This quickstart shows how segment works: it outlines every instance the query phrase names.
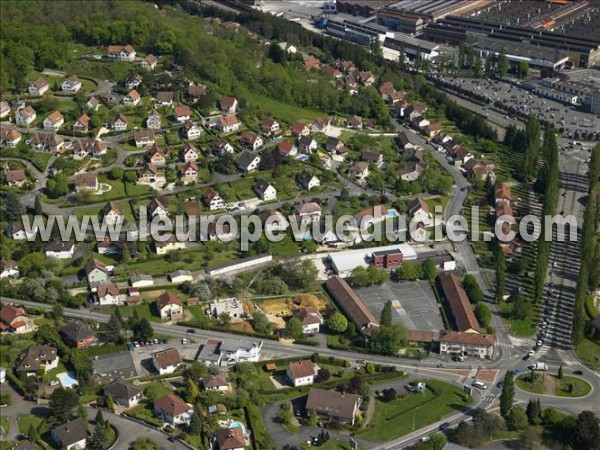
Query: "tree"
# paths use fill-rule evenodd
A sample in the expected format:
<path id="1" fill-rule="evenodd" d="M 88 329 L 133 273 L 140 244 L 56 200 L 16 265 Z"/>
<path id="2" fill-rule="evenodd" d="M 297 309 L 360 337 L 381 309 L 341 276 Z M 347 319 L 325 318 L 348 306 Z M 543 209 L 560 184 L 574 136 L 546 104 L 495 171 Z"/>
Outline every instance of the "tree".
<path id="1" fill-rule="evenodd" d="M 344 315 L 336 311 L 327 321 L 327 326 L 329 330 L 335 333 L 344 333 L 348 327 L 348 321 Z"/>
<path id="2" fill-rule="evenodd" d="M 194 404 L 200 393 L 198 385 L 196 379 L 188 378 L 186 383 L 185 390 L 185 395 L 184 393 L 185 398 L 188 403 Z"/>
<path id="3" fill-rule="evenodd" d="M 600 419 L 591 411 L 582 411 L 577 417 L 574 428 L 572 448 L 576 449 L 600 449 Z"/>
<path id="4" fill-rule="evenodd" d="M 121 248 L 121 262 L 126 265 L 130 263 L 131 261 L 131 254 L 128 245 L 124 243 Z"/>
<path id="5" fill-rule="evenodd" d="M 103 415 L 101 410 L 98 410 L 96 415 L 95 418 L 95 423 L 98 425 L 104 425 L 105 423 L 105 419 L 104 421 Z"/>
<path id="6" fill-rule="evenodd" d="M 123 178 L 124 172 L 123 168 L 118 166 L 116 166 L 111 169 L 109 173 L 109 177 L 113 180 L 120 180 Z"/>
<path id="7" fill-rule="evenodd" d="M 26 212 L 25 208 L 21 203 L 17 195 L 13 192 L 8 192 L 3 200 L 3 204 L 6 216 L 10 221 L 21 221 L 21 216 L 27 213 Z"/>
<path id="8" fill-rule="evenodd" d="M 58 304 L 53 305 L 52 312 L 52 316 L 55 322 L 57 322 L 63 319 L 64 317 L 64 311 L 63 306 L 57 303 Z"/>
<path id="9" fill-rule="evenodd" d="M 542 413 L 540 399 L 529 399 L 526 409 L 526 413 L 528 420 L 531 425 L 537 425 L 541 423 L 541 415 Z"/>
<path id="10" fill-rule="evenodd" d="M 43 206 L 39 195 L 37 195 L 35 196 L 34 205 L 34 211 L 36 215 L 41 216 L 43 213 Z"/>
<path id="11" fill-rule="evenodd" d="M 275 271 L 277 275 L 279 275 L 290 288 L 294 290 L 308 290 L 312 284 L 315 283 L 318 273 L 317 268 L 311 260 L 296 260 L 295 262 L 289 263 L 285 267 L 281 266 Z"/>
<path id="12" fill-rule="evenodd" d="M 484 326 L 488 326 L 490 324 L 492 316 L 489 308 L 484 302 L 480 302 L 475 305 L 474 312 L 476 317 L 480 324 Z"/>
<path id="13" fill-rule="evenodd" d="M 446 447 L 447 443 L 447 439 L 445 435 L 440 433 L 436 433 L 431 435 L 429 440 L 425 442 L 420 442 L 415 445 L 410 448 L 416 450 L 441 450 Z"/>
<path id="14" fill-rule="evenodd" d="M 117 343 L 121 341 L 122 337 L 122 326 L 121 322 L 114 311 L 109 318 L 107 325 L 108 336 L 110 340 Z M 118 307 L 116 309 L 118 312 Z"/>
<path id="15" fill-rule="evenodd" d="M 519 67 L 520 77 L 523 78 L 527 77 L 529 69 L 529 64 L 525 61 L 521 61 L 519 65 Z"/>
<path id="16" fill-rule="evenodd" d="M 113 411 L 115 406 L 114 403 L 114 401 L 111 395 L 106 395 L 104 398 L 104 407 L 108 409 L 109 411 Z"/>
<path id="17" fill-rule="evenodd" d="M 423 276 L 429 280 L 429 281 L 433 281 L 435 278 L 437 274 L 437 268 L 434 262 L 429 258 L 427 258 L 421 265 L 423 273 Z"/>
<path id="18" fill-rule="evenodd" d="M 381 313 L 380 320 L 380 325 L 383 326 L 388 326 L 392 325 L 392 304 L 391 300 L 388 300 L 384 305 L 384 306 Z"/>
<path id="19" fill-rule="evenodd" d="M 560 379 L 563 379 L 563 366 L 562 363 L 559 367 L 557 376 L 559 380 Z"/>
<path id="20" fill-rule="evenodd" d="M 315 382 L 323 382 L 328 381 L 331 375 L 329 371 L 330 370 L 324 369 L 326 368 L 321 368 L 317 373 L 314 379 Z"/>
<path id="21" fill-rule="evenodd" d="M 301 322 L 298 318 L 294 317 L 292 317 L 286 324 L 286 329 L 287 333 L 295 339 L 296 339 L 300 338 L 303 334 L 303 326 Z"/>
<path id="22" fill-rule="evenodd" d="M 258 333 L 267 335 L 271 334 L 272 330 L 272 325 L 269 320 L 267 316 L 261 311 L 256 311 L 253 317 L 253 325 L 255 329 Z"/>
<path id="23" fill-rule="evenodd" d="M 136 340 L 146 341 L 150 339 L 154 333 L 152 326 L 146 317 L 140 319 L 138 323 L 134 325 L 132 329 L 134 338 Z"/>
<path id="24" fill-rule="evenodd" d="M 507 426 L 511 431 L 517 431 L 526 429 L 528 426 L 528 418 L 525 412 L 522 408 L 517 407 L 513 407 L 507 417 L 505 418 Z"/>
<path id="25" fill-rule="evenodd" d="M 406 329 L 400 325 L 393 325 L 391 326 L 382 326 L 374 332 L 369 343 L 371 351 L 385 355 L 397 355 L 397 354 L 401 347 L 406 342 L 407 336 Z"/>
<path id="26" fill-rule="evenodd" d="M 512 312 L 513 319 L 522 320 L 528 317 L 531 309 L 531 305 L 529 301 L 525 297 L 521 295 L 517 295 L 514 300 L 514 304 Z"/>
<path id="27" fill-rule="evenodd" d="M 505 375 L 503 384 L 502 391 L 500 398 L 500 414 L 506 421 L 512 410 L 514 399 L 514 394 L 515 390 L 514 385 L 514 374 L 512 370 L 508 370 Z"/>
<path id="28" fill-rule="evenodd" d="M 500 78 L 504 78 L 507 76 L 509 67 L 510 65 L 505 52 L 502 49 L 500 53 L 498 56 L 498 71 Z"/>
<path id="29" fill-rule="evenodd" d="M 292 418 L 291 409 L 291 404 L 288 402 L 286 402 L 281 405 L 280 409 L 277 414 L 277 417 L 280 423 L 284 424 L 288 424 L 290 423 Z"/>
<path id="30" fill-rule="evenodd" d="M 103 450 L 107 447 L 108 441 L 107 428 L 108 424 L 103 422 L 99 423 L 97 422 L 94 427 L 92 434 L 86 443 L 86 448 L 92 450 Z"/>
<path id="31" fill-rule="evenodd" d="M 53 415 L 57 420 L 59 422 L 65 422 L 70 420 L 74 417 L 79 406 L 79 397 L 75 391 L 71 389 L 66 389 L 59 387 L 52 393 L 49 399 L 49 405 Z"/>
<path id="32" fill-rule="evenodd" d="M 35 443 L 40 439 L 40 436 L 37 428 L 35 424 L 33 422 L 29 427 L 27 435 L 30 442 Z"/>
<path id="33" fill-rule="evenodd" d="M 196 407 L 192 416 L 190 423 L 190 433 L 197 436 L 201 435 L 203 427 L 203 415 L 202 408 Z"/>

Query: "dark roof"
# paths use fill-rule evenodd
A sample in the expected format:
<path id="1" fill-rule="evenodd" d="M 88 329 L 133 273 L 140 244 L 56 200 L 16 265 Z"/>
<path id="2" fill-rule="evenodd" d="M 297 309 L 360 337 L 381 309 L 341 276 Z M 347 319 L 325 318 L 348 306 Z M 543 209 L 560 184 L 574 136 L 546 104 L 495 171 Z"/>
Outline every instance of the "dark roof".
<path id="1" fill-rule="evenodd" d="M 373 327 L 379 327 L 379 323 L 361 299 L 348 284 L 346 281 L 338 277 L 331 277 L 325 284 L 328 290 L 335 300 L 363 334 L 369 334 L 373 331 Z"/>
<path id="2" fill-rule="evenodd" d="M 58 440 L 62 447 L 66 448 L 68 446 L 87 438 L 87 425 L 81 417 L 57 426 L 53 429 L 53 434 Z"/>
<path id="3" fill-rule="evenodd" d="M 54 241 L 46 245 L 46 249 L 47 253 L 48 251 L 53 252 L 60 252 L 70 250 L 73 246 L 74 245 L 73 241 Z"/>
<path id="4" fill-rule="evenodd" d="M 121 381 L 116 381 L 107 386 L 103 388 L 104 394 L 109 394 L 113 396 L 125 399 L 129 399 L 143 392 L 143 389 L 128 383 Z"/>
<path id="5" fill-rule="evenodd" d="M 237 159 L 236 162 L 238 166 L 244 168 L 250 165 L 258 155 L 259 154 L 252 153 L 247 151 L 243 151 Z"/>
<path id="6" fill-rule="evenodd" d="M 106 354 L 95 356 L 92 362 L 94 374 L 103 376 L 118 371 L 129 371 L 135 374 L 136 372 L 134 363 L 131 352 L 127 351 Z"/>
<path id="7" fill-rule="evenodd" d="M 307 171 L 305 171 L 300 174 L 297 175 L 296 180 L 300 185 L 306 188 L 307 188 L 310 182 L 315 176 L 311 173 Z"/>
<path id="8" fill-rule="evenodd" d="M 360 401 L 360 396 L 355 394 L 341 393 L 334 390 L 327 390 L 316 388 L 311 388 L 309 392 L 306 408 L 308 410 L 314 409 L 316 412 L 343 419 L 352 420 L 356 403 Z"/>
<path id="9" fill-rule="evenodd" d="M 46 361 L 52 361 L 56 359 L 57 355 L 57 349 L 47 345 L 32 345 L 22 353 L 16 363 L 16 370 L 34 371 L 38 370 L 41 364 Z"/>
<path id="10" fill-rule="evenodd" d="M 213 375 L 203 378 L 202 381 L 203 386 L 207 389 L 215 387 L 226 386 L 228 385 L 228 378 L 226 374 L 220 374 L 218 375 Z"/>
<path id="11" fill-rule="evenodd" d="M 61 331 L 64 336 L 72 341 L 76 342 L 82 340 L 95 336 L 95 333 L 86 325 L 77 321 L 73 321 L 62 327 Z"/>
<path id="12" fill-rule="evenodd" d="M 438 276 L 438 282 L 443 292 L 443 294 L 450 307 L 453 318 L 458 331 L 466 331 L 470 329 L 480 332 L 480 327 L 471 307 L 468 297 L 459 280 L 454 274 L 447 273 L 443 273 Z"/>

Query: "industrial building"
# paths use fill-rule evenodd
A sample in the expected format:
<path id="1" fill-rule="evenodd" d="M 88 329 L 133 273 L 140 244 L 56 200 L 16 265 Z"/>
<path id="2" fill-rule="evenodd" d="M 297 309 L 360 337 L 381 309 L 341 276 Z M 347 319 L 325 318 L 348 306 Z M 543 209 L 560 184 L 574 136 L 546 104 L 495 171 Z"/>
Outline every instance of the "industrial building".
<path id="1" fill-rule="evenodd" d="M 417 252 L 408 244 L 394 245 L 379 247 L 350 250 L 338 252 L 333 252 L 328 254 L 328 258 L 337 275 L 343 278 L 348 277 L 351 273 L 353 269 L 360 266 L 366 268 L 372 263 L 374 253 L 381 254 L 391 251 L 402 254 L 402 262 L 407 261 L 413 261 L 417 259 Z"/>
<path id="2" fill-rule="evenodd" d="M 395 33 L 394 38 L 386 37 L 384 43 L 383 42 L 384 51 L 387 50 L 399 53 L 403 50 L 405 54 L 410 57 L 415 57 L 418 53 L 423 59 L 430 60 L 435 59 L 439 54 L 439 45 L 419 39 L 417 39 L 409 35 L 401 33 Z"/>
<path id="3" fill-rule="evenodd" d="M 376 42 L 381 41 L 385 38 L 388 31 L 385 27 L 380 26 L 375 23 L 362 23 L 355 21 L 346 20 L 340 21 L 326 18 L 322 20 L 321 25 L 329 33 L 335 36 L 363 45 L 370 45 Z"/>

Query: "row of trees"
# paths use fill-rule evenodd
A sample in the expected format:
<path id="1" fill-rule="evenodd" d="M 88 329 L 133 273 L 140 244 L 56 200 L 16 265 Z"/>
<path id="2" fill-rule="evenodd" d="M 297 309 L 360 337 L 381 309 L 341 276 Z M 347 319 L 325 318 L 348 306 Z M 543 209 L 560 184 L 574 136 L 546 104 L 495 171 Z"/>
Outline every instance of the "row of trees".
<path id="1" fill-rule="evenodd" d="M 575 296 L 575 305 L 572 329 L 572 340 L 574 344 L 580 343 L 584 336 L 586 319 L 585 302 L 590 286 L 598 282 L 598 264 L 600 261 L 600 245 L 594 235 L 598 224 L 600 195 L 598 180 L 600 176 L 600 143 L 593 150 L 589 165 L 589 187 L 588 191 L 589 197 L 584 213 L 584 220 L 581 238 L 581 263 Z"/>

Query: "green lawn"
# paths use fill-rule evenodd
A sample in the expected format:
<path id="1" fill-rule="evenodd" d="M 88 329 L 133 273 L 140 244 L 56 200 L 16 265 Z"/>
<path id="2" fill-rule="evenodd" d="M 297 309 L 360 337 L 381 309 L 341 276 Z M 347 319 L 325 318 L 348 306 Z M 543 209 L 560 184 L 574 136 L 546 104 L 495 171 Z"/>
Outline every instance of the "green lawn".
<path id="1" fill-rule="evenodd" d="M 41 435 L 44 432 L 40 429 L 44 420 L 42 417 L 37 416 L 30 414 L 26 415 L 23 415 L 18 418 L 18 428 L 20 433 L 24 434 L 28 434 L 29 430 L 32 425 L 36 428 Z"/>
<path id="2" fill-rule="evenodd" d="M 289 104 L 285 103 L 254 93 L 248 93 L 247 95 L 248 103 L 260 106 L 261 110 L 265 112 L 265 114 L 271 114 L 276 118 L 290 123 L 299 120 L 311 121 L 322 115 L 324 115 L 316 111 L 305 109 Z"/>
<path id="3" fill-rule="evenodd" d="M 581 378 L 573 376 L 568 376 L 564 375 L 562 379 L 555 379 L 555 390 L 554 394 L 561 397 L 582 397 L 587 395 L 591 392 L 592 388 L 590 384 L 586 381 Z"/>
<path id="4" fill-rule="evenodd" d="M 366 432 L 356 434 L 362 438 L 378 441 L 387 441 L 392 440 L 440 420 L 443 416 L 459 410 L 467 406 L 470 402 L 466 401 L 462 388 L 443 382 L 435 380 L 425 380 L 428 388 L 424 394 L 412 394 L 389 402 L 375 401 L 375 412 L 371 422 Z M 438 393 L 434 394 L 430 388 L 435 389 Z"/>
<path id="5" fill-rule="evenodd" d="M 578 344 L 577 343 L 576 353 L 583 363 L 596 370 L 600 369 L 600 344 L 585 338 Z"/>
<path id="6" fill-rule="evenodd" d="M 162 421 L 154 416 L 152 405 L 148 404 L 149 405 L 139 405 L 129 410 L 128 413 L 137 418 L 157 426 L 159 427 L 163 425 Z M 165 392 L 163 395 L 169 392 Z"/>
<path id="7" fill-rule="evenodd" d="M 27 150 L 18 149 L 18 148 L 16 149 L 3 149 L 2 154 L 3 157 L 8 157 L 22 159 L 26 160 L 32 163 L 38 170 L 43 171 L 45 170 L 52 155 L 50 152 L 39 152 L 27 149 Z"/>
<path id="8" fill-rule="evenodd" d="M 535 379 L 531 380 L 531 373 L 527 372 L 520 375 L 515 378 L 515 385 L 520 389 L 527 392 L 539 394 L 543 394 L 544 392 L 542 381 L 542 375 L 538 373 L 534 373 L 534 378 Z"/>
<path id="9" fill-rule="evenodd" d="M 533 336 L 536 330 L 537 322 L 537 316 L 533 310 L 533 308 L 529 318 L 521 320 L 510 319 L 513 307 L 513 303 L 503 302 L 500 305 L 500 312 L 502 317 L 506 322 L 509 327 L 511 334 L 516 337 L 528 337 Z"/>
<path id="10" fill-rule="evenodd" d="M 0 425 L 4 431 L 5 434 L 8 434 L 10 430 L 10 423 L 8 417 L 6 417 L 2 416 L 1 418 L 0 416 Z"/>

